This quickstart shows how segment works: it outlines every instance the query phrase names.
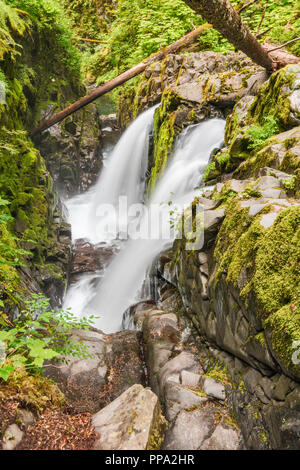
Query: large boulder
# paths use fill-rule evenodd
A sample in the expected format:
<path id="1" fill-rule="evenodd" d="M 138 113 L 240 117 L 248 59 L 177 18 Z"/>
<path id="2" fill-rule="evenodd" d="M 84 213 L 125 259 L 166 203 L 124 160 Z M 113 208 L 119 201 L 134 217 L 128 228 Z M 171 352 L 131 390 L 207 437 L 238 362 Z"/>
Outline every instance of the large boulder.
<path id="1" fill-rule="evenodd" d="M 106 407 L 93 416 L 92 423 L 98 436 L 93 449 L 100 450 L 159 450 L 163 441 L 166 422 L 161 413 L 159 402 L 157 397 L 150 389 L 146 389 L 139 385 L 134 385 Z"/>

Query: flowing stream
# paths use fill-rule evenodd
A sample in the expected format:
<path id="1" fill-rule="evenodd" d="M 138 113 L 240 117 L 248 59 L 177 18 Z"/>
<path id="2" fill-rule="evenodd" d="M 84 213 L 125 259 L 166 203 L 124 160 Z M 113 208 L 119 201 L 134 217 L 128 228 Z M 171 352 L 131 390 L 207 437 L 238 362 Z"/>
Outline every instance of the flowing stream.
<path id="1" fill-rule="evenodd" d="M 143 206 L 145 190 L 145 177 L 148 161 L 149 137 L 153 124 L 154 107 L 138 117 L 121 137 L 111 154 L 96 186 L 84 194 L 70 199 L 67 203 L 69 218 L 72 228 L 73 240 L 84 237 L 95 244 L 100 243 L 107 246 L 118 246 L 119 252 L 102 274 L 96 273 L 84 275 L 67 292 L 64 307 L 69 307 L 80 316 L 91 314 L 99 316 L 96 326 L 107 334 L 121 330 L 123 314 L 129 306 L 140 300 L 140 293 L 148 268 L 160 252 L 171 246 L 176 234 L 176 219 L 183 209 L 193 201 L 194 197 L 201 194 L 199 187 L 211 153 L 223 143 L 225 122 L 220 119 L 213 119 L 187 128 L 179 136 L 171 159 L 149 200 Z"/>

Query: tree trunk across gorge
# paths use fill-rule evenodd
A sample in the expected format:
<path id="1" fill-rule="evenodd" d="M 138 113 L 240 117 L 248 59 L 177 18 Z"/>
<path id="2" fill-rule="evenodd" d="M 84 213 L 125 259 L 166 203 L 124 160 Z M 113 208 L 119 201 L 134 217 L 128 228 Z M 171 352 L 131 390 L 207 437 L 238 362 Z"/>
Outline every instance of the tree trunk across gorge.
<path id="1" fill-rule="evenodd" d="M 159 52 L 149 57 L 132 68 L 126 71 L 114 79 L 99 87 L 89 94 L 77 101 L 60 112 L 52 116 L 51 118 L 40 123 L 38 127 L 31 131 L 30 136 L 32 137 L 60 122 L 71 114 L 94 101 L 98 98 L 111 91 L 115 88 L 123 84 L 141 73 L 152 63 L 163 59 L 166 55 L 175 53 L 187 46 L 194 43 L 204 30 L 211 28 L 211 24 L 206 24 L 199 27 L 165 48 L 160 50 Z"/>
<path id="2" fill-rule="evenodd" d="M 209 23 L 201 26 L 195 30 L 123 73 L 111 81 L 106 83 L 87 95 L 53 116 L 51 118 L 40 123 L 37 128 L 31 131 L 30 135 L 34 136 L 58 123 L 73 113 L 136 76 L 143 72 L 151 63 L 161 60 L 168 54 L 175 53 L 188 45 L 193 44 L 203 31 L 213 26 L 217 30 L 230 42 L 239 50 L 243 52 L 256 63 L 264 68 L 271 73 L 287 64 L 298 63 L 300 59 L 289 53 L 278 48 L 273 52 L 275 46 L 268 44 L 264 45 L 260 44 L 256 38 L 242 21 L 240 14 L 234 9 L 229 0 L 184 0 L 186 4 L 204 17 Z"/>
<path id="3" fill-rule="evenodd" d="M 256 38 L 242 21 L 241 17 L 231 4 L 229 0 L 183 0 L 186 4 L 202 16 L 231 43 L 238 49 L 242 51 L 256 63 L 271 72 L 274 70 L 274 64 L 266 49 L 258 42 Z"/>

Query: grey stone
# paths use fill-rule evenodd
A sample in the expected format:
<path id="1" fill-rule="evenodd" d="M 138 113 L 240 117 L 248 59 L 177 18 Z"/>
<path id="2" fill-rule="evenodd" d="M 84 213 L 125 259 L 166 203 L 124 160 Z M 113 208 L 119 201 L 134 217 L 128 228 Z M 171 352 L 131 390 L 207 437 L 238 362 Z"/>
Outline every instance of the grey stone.
<path id="1" fill-rule="evenodd" d="M 224 385 L 222 383 L 215 380 L 209 377 L 206 377 L 200 374 L 200 378 L 199 385 L 204 392 L 209 396 L 217 399 L 218 400 L 224 401 L 226 397 Z"/>
<path id="2" fill-rule="evenodd" d="M 192 372 L 200 372 L 200 365 L 198 361 L 194 355 L 190 353 L 186 352 L 182 352 L 174 358 L 167 362 L 161 370 L 159 374 L 160 386 L 162 394 L 166 382 L 170 380 L 174 381 L 175 376 L 179 384 L 180 373 L 185 370 Z"/>
<path id="3" fill-rule="evenodd" d="M 254 217 L 264 209 L 267 205 L 268 204 L 262 204 L 256 203 L 250 206 L 248 215 L 251 217 Z"/>
<path id="4" fill-rule="evenodd" d="M 195 82 L 190 82 L 192 83 L 188 83 L 182 84 L 177 87 L 176 86 L 176 91 L 182 98 L 192 102 L 201 103 L 203 99 L 202 91 L 200 86 L 199 83 Z"/>
<path id="5" fill-rule="evenodd" d="M 210 438 L 204 441 L 204 442 L 201 446 L 201 450 L 239 450 L 240 446 L 240 439 L 238 431 L 230 427 L 226 426 L 222 423 L 218 424 L 218 425 Z"/>
<path id="6" fill-rule="evenodd" d="M 194 406 L 198 406 L 208 401 L 208 397 L 203 397 L 198 395 L 192 391 L 177 383 L 170 381 L 166 383 L 165 389 L 164 400 L 166 411 L 166 418 L 172 422 L 177 415 L 181 410 L 188 410 Z"/>
<path id="7" fill-rule="evenodd" d="M 92 357 L 84 359 L 70 356 L 67 363 L 49 363 L 44 372 L 46 376 L 55 380 L 65 394 L 70 404 L 82 412 L 94 413 L 118 396 L 135 383 L 143 385 L 145 378 L 144 364 L 140 352 L 140 333 L 136 331 L 123 331 L 110 335 L 105 335 L 100 331 L 93 331 L 75 330 L 72 337 L 73 341 L 81 341 Z M 112 380 L 110 370 L 117 370 L 117 375 Z"/>
<path id="8" fill-rule="evenodd" d="M 196 450 L 201 449 L 203 442 L 211 436 L 214 430 L 214 414 L 211 410 L 201 409 L 190 412 L 186 411 L 181 411 L 178 416 L 174 425 L 170 431 L 168 431 L 164 445 L 164 450 Z"/>
<path id="9" fill-rule="evenodd" d="M 262 376 L 259 372 L 252 368 L 250 369 L 249 369 L 243 377 L 243 380 L 247 388 L 250 392 L 250 393 L 254 393 L 257 386 L 260 382 L 262 378 Z"/>
<path id="10" fill-rule="evenodd" d="M 154 428 L 159 427 L 160 413 L 160 409 L 157 396 L 149 389 L 145 389 L 140 385 L 134 385 L 106 407 L 93 416 L 92 423 L 98 436 L 93 449 L 100 450 L 146 450 L 148 446 Z"/>
<path id="11" fill-rule="evenodd" d="M 273 390 L 272 396 L 275 400 L 282 401 L 284 400 L 289 390 L 289 388 L 291 384 L 291 379 L 284 375 L 281 375 Z"/>
<path id="12" fill-rule="evenodd" d="M 259 179 L 259 181 L 254 185 L 254 189 L 260 191 L 264 191 L 272 189 L 278 189 L 280 185 L 278 179 L 273 176 L 264 176 Z"/>
<path id="13" fill-rule="evenodd" d="M 267 229 L 273 225 L 278 215 L 279 214 L 275 212 L 271 212 L 266 214 L 265 214 L 261 217 L 260 222 L 261 225 L 266 229 Z"/>
<path id="14" fill-rule="evenodd" d="M 3 444 L 2 446 L 3 450 L 13 450 L 19 445 L 23 438 L 24 434 L 16 424 L 11 424 L 6 430 L 3 437 Z"/>
<path id="15" fill-rule="evenodd" d="M 181 373 L 181 381 L 182 385 L 188 386 L 195 387 L 198 385 L 200 377 L 200 375 L 195 373 L 184 370 Z"/>
<path id="16" fill-rule="evenodd" d="M 200 265 L 206 264 L 208 261 L 208 257 L 207 253 L 203 252 L 199 252 L 198 255 L 198 257 Z"/>
<path id="17" fill-rule="evenodd" d="M 225 210 L 223 209 L 217 209 L 215 210 L 208 210 L 204 212 L 204 227 L 205 231 L 214 231 L 220 224 L 223 220 L 225 216 Z"/>
<path id="18" fill-rule="evenodd" d="M 20 409 L 19 411 L 19 415 L 21 420 L 23 424 L 26 428 L 34 424 L 35 420 L 35 416 L 34 415 L 31 411 L 23 409 Z"/>

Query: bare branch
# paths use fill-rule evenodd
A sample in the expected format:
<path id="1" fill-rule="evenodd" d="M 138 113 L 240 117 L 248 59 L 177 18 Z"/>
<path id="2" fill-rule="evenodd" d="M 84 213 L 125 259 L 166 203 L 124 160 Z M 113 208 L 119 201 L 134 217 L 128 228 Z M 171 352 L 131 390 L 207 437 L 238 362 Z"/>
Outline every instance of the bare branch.
<path id="1" fill-rule="evenodd" d="M 259 0 L 254 0 L 249 2 L 239 9 L 237 11 L 239 14 L 245 10 L 249 7 L 256 3 Z"/>
<path id="2" fill-rule="evenodd" d="M 261 19 L 256 33 L 256 37 L 257 37 L 260 31 L 260 27 L 261 28 L 266 12 L 267 8 L 266 6 L 263 11 Z"/>
<path id="3" fill-rule="evenodd" d="M 296 38 L 285 43 L 279 46 L 268 51 L 268 54 L 275 51 L 283 48 L 288 45 L 297 41 L 300 40 L 300 37 Z"/>
<path id="4" fill-rule="evenodd" d="M 258 34 L 257 34 L 256 38 L 258 39 L 265 35 L 267 33 L 274 28 L 273 27 L 272 25 L 271 27 L 270 27 L 262 32 Z"/>

